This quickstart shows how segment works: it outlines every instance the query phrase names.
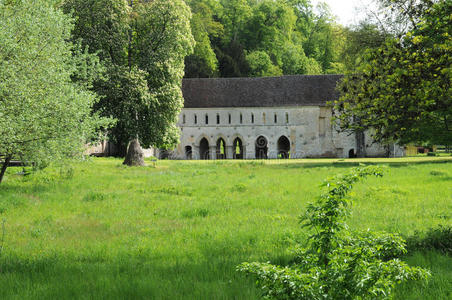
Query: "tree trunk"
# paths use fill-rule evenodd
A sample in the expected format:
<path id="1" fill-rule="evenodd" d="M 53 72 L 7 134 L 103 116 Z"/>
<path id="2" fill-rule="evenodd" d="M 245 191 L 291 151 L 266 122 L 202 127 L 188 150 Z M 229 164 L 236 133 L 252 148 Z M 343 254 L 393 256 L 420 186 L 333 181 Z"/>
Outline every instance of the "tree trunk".
<path id="1" fill-rule="evenodd" d="M 0 173 L 0 185 L 2 181 L 7 168 L 8 167 L 10 162 L 12 158 L 12 156 L 10 155 L 8 156 L 6 156 L 5 160 L 2 166 Z"/>
<path id="2" fill-rule="evenodd" d="M 125 159 L 123 163 L 124 164 L 130 166 L 145 166 L 145 164 L 143 158 L 143 152 L 139 143 L 138 139 L 133 139 L 130 143 L 128 149 Z"/>
<path id="3" fill-rule="evenodd" d="M 355 133 L 356 138 L 357 150 L 356 155 L 357 157 L 362 158 L 366 156 L 365 137 L 364 133 L 363 131 L 359 131 Z"/>

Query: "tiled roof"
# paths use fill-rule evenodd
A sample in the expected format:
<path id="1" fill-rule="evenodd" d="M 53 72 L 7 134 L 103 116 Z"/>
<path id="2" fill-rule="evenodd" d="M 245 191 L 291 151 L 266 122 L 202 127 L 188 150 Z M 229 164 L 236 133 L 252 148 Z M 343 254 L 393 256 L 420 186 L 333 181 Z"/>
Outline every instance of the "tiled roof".
<path id="1" fill-rule="evenodd" d="M 289 106 L 325 106 L 327 101 L 337 100 L 339 94 L 335 89 L 338 81 L 342 78 L 342 75 L 292 75 L 288 76 L 253 78 L 200 78 L 184 79 L 182 89 L 185 101 L 184 108 L 237 107 L 266 107 Z"/>

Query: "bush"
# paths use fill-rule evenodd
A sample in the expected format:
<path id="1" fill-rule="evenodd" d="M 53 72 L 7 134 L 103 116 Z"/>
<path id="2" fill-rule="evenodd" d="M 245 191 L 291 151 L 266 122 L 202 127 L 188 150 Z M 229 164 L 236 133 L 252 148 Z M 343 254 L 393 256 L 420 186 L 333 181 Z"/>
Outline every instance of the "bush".
<path id="1" fill-rule="evenodd" d="M 284 267 L 261 262 L 243 263 L 238 266 L 238 270 L 256 276 L 265 296 L 278 299 L 389 299 L 395 285 L 410 279 L 426 279 L 429 275 L 428 271 L 420 268 L 410 267 L 395 257 L 406 253 L 405 242 L 400 236 L 393 234 L 370 232 L 353 232 L 348 230 L 345 220 L 350 214 L 351 201 L 345 198 L 346 194 L 350 191 L 354 183 L 369 175 L 382 176 L 381 169 L 374 167 L 355 168 L 350 174 L 331 178 L 323 184 L 327 191 L 320 196 L 315 203 L 309 205 L 306 212 L 300 219 L 304 227 L 309 227 L 312 233 L 306 243 L 297 247 L 294 261 L 291 265 Z"/>
<path id="2" fill-rule="evenodd" d="M 439 155 L 435 152 L 429 152 L 428 151 L 427 156 L 437 156 Z"/>
<path id="3" fill-rule="evenodd" d="M 436 229 L 431 228 L 425 233 L 421 233 L 416 231 L 414 235 L 407 238 L 407 250 L 410 252 L 419 251 L 436 250 L 441 252 L 447 255 L 452 255 L 452 226 L 440 226 Z"/>

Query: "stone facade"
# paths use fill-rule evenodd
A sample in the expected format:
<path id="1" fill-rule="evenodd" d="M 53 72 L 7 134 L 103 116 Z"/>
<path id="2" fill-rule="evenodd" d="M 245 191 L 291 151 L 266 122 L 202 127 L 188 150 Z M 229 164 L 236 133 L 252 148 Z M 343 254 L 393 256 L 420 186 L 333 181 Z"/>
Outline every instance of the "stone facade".
<path id="1" fill-rule="evenodd" d="M 356 153 L 358 144 L 355 135 L 337 132 L 331 124 L 332 110 L 326 104 L 337 97 L 335 86 L 339 76 L 285 76 L 273 78 L 191 79 L 184 80 L 183 91 L 186 105 L 180 114 L 178 125 L 181 131 L 180 143 L 169 158 L 182 159 L 229 159 L 240 158 L 249 159 L 270 158 L 341 157 L 353 157 Z M 369 143 L 364 146 L 367 156 L 386 156 L 392 151 L 394 155 L 404 155 L 400 147 L 386 147 L 376 144 Z M 365 134 L 365 141 L 369 141 L 369 134 Z"/>
<path id="2" fill-rule="evenodd" d="M 174 151 L 172 158 L 181 159 L 225 159 L 242 158 L 248 159 L 265 158 L 273 159 L 280 158 L 333 157 L 348 157 L 356 155 L 357 147 L 355 136 L 344 133 L 338 133 L 331 127 L 331 110 L 325 107 L 308 106 L 304 107 L 245 108 L 225 108 L 209 109 L 203 108 L 195 109 L 191 108 L 185 109 L 181 112 L 178 125 L 181 130 L 180 143 Z M 377 144 L 366 144 L 366 156 L 385 156 L 392 150 Z"/>

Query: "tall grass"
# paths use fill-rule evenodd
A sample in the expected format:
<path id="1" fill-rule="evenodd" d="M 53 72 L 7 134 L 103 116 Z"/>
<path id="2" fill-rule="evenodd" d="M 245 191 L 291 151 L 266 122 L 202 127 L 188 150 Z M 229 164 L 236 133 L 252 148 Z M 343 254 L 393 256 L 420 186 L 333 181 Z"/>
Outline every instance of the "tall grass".
<path id="1" fill-rule="evenodd" d="M 244 261 L 261 261 L 270 258 L 273 263 L 284 264 L 291 256 L 286 249 L 307 236 L 298 226 L 298 216 L 319 192 L 318 186 L 325 177 L 346 171 L 349 166 L 363 160 L 332 162 L 323 160 L 313 161 L 264 161 L 246 162 L 228 161 L 206 162 L 160 161 L 156 167 L 130 168 L 122 166 L 120 160 L 102 158 L 77 164 L 63 171 L 53 167 L 26 177 L 15 175 L 19 170 L 11 168 L 0 188 L 0 219 L 6 219 L 6 233 L 0 265 L 0 299 L 53 298 L 88 298 L 225 299 L 259 299 L 260 293 L 251 281 L 235 271 L 235 266 Z M 382 230 L 400 233 L 407 236 L 441 225 L 452 225 L 452 163 L 379 160 L 374 162 L 388 165 L 386 175 L 381 179 L 371 179 L 356 187 L 352 195 L 355 204 L 350 223 L 353 228 Z M 431 251 L 424 253 L 414 253 L 406 259 L 408 263 L 429 268 L 433 271 L 433 278 L 428 286 L 408 285 L 400 287 L 398 294 L 399 299 L 446 299 L 452 288 L 449 271 L 445 269 L 445 263 L 451 262 L 450 257 Z"/>

